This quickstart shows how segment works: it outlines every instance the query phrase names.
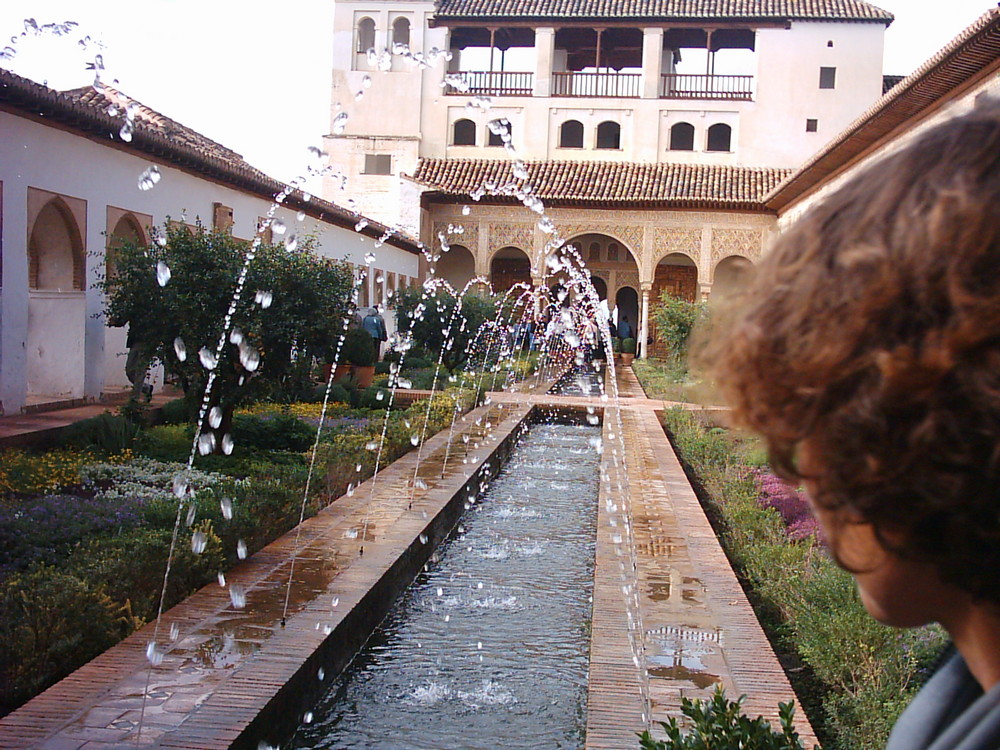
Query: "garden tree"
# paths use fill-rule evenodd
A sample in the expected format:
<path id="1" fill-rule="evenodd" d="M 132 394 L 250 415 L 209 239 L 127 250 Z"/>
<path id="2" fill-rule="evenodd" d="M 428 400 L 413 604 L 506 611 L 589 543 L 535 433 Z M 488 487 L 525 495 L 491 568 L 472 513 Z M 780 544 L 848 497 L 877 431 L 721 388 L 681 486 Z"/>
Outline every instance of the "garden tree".
<path id="1" fill-rule="evenodd" d="M 682 365 L 686 356 L 688 340 L 696 323 L 705 319 L 708 310 L 704 303 L 689 302 L 674 296 L 665 290 L 660 294 L 660 299 L 654 308 L 653 315 L 657 331 L 657 338 L 666 345 L 671 359 L 678 365 Z"/>
<path id="2" fill-rule="evenodd" d="M 497 301 L 491 297 L 470 293 L 463 296 L 461 311 L 452 319 L 458 300 L 457 296 L 449 290 L 439 288 L 424 299 L 424 288 L 410 287 L 398 291 L 395 297 L 397 329 L 411 334 L 413 345 L 422 347 L 435 355 L 443 351 L 442 363 L 450 372 L 465 364 L 469 356 L 466 350 L 469 343 L 484 324 L 495 319 L 497 315 Z M 447 330 L 451 323 L 450 336 Z"/>
<path id="3" fill-rule="evenodd" d="M 241 402 L 263 398 L 286 401 L 308 386 L 313 357 L 331 362 L 350 307 L 352 276 L 346 265 L 314 256 L 315 238 L 306 238 L 293 253 L 280 246 L 260 244 L 232 319 L 232 330 L 218 364 L 210 401 L 223 409 L 223 434 L 230 423 L 232 412 Z M 107 295 L 107 319 L 112 326 L 129 325 L 129 345 L 140 347 L 146 357 L 159 359 L 177 379 L 192 405 L 200 400 L 209 374 L 198 353 L 203 347 L 214 354 L 249 245 L 225 232 L 210 231 L 199 224 L 195 229 L 166 222 L 165 239 L 145 247 L 124 243 L 116 252 L 114 275 L 100 283 Z M 169 281 L 161 286 L 165 268 L 169 269 Z"/>

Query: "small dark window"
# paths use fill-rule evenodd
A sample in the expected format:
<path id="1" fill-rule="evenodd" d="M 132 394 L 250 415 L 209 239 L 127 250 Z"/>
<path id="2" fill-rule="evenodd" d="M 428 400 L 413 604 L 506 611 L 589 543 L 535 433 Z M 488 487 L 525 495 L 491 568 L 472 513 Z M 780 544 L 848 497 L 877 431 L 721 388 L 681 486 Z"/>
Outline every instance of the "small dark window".
<path id="1" fill-rule="evenodd" d="M 819 89 L 835 89 L 836 71 L 836 67 L 821 67 L 820 72 Z"/>
<path id="2" fill-rule="evenodd" d="M 364 174 L 371 175 L 391 175 L 391 155 L 387 154 L 365 154 Z"/>
<path id="3" fill-rule="evenodd" d="M 725 124 L 718 123 L 711 126 L 708 130 L 707 151 L 723 152 L 727 152 L 731 150 L 731 127 Z"/>
<path id="4" fill-rule="evenodd" d="M 476 126 L 474 122 L 468 119 L 460 119 L 454 123 L 453 140 L 453 145 L 460 146 L 476 146 Z"/>
<path id="5" fill-rule="evenodd" d="M 615 243 L 611 242 L 608 246 L 607 253 L 607 260 L 610 262 L 615 262 L 619 260 L 619 246 Z"/>
<path id="6" fill-rule="evenodd" d="M 375 23 L 373 19 L 366 17 L 360 20 L 357 27 L 357 46 L 356 51 L 360 53 L 364 53 L 375 45 Z"/>
<path id="7" fill-rule="evenodd" d="M 504 139 L 505 133 L 508 137 L 508 141 L 512 139 L 513 131 L 512 124 L 505 121 L 506 128 L 506 132 L 503 131 L 495 133 L 491 128 L 488 135 L 488 141 L 487 145 L 493 147 L 499 147 L 504 145 Z"/>
<path id="8" fill-rule="evenodd" d="M 574 120 L 569 120 L 560 125 L 560 132 L 559 147 L 564 148 L 582 148 L 584 140 L 584 129 L 581 122 Z"/>
<path id="9" fill-rule="evenodd" d="M 681 122 L 672 126 L 670 133 L 670 150 L 691 151 L 694 149 L 694 137 L 695 131 L 694 126 L 689 123 Z"/>
<path id="10" fill-rule="evenodd" d="M 606 121 L 597 126 L 597 138 L 596 149 L 620 149 L 620 125 L 616 122 L 610 121 Z"/>
<path id="11" fill-rule="evenodd" d="M 589 247 L 589 255 L 588 260 L 593 261 L 600 261 L 600 244 L 597 242 L 592 242 Z"/>
<path id="12" fill-rule="evenodd" d="M 826 46 L 831 49 L 834 45 L 833 41 L 829 39 Z"/>
<path id="13" fill-rule="evenodd" d="M 807 118 L 806 123 L 806 132 L 817 132 L 818 128 L 818 119 Z"/>

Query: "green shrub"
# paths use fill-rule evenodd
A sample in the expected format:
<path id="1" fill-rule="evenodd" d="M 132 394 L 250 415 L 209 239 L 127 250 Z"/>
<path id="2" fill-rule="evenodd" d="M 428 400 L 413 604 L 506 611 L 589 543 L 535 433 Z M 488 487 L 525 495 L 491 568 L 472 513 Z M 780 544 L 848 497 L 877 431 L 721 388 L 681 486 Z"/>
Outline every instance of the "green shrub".
<path id="1" fill-rule="evenodd" d="M 162 424 L 180 424 L 193 422 L 198 412 L 192 410 L 192 406 L 185 398 L 179 398 L 166 403 L 159 409 L 159 419 Z"/>
<path id="2" fill-rule="evenodd" d="M 621 353 L 626 354 L 630 354 L 634 355 L 636 352 L 636 340 L 630 337 L 622 340 L 621 343 Z"/>
<path id="3" fill-rule="evenodd" d="M 377 358 L 377 350 L 372 336 L 362 328 L 349 329 L 345 336 L 341 352 L 341 362 L 357 366 L 370 366 L 374 364 Z"/>
<path id="4" fill-rule="evenodd" d="M 80 421 L 68 426 L 63 434 L 65 444 L 79 448 L 95 450 L 108 454 L 118 454 L 132 448 L 141 431 L 141 425 L 126 417 L 109 413 L 105 413 Z"/>
<path id="5" fill-rule="evenodd" d="M 711 701 L 692 700 L 682 696 L 682 713 L 690 720 L 692 727 L 689 732 L 683 733 L 678 722 L 674 717 L 661 724 L 667 735 L 666 740 L 655 740 L 647 730 L 639 737 L 642 750 L 726 750 L 740 748 L 744 750 L 803 750 L 803 745 L 793 726 L 794 703 L 779 703 L 780 732 L 772 730 L 770 724 L 761 717 L 751 719 L 741 712 L 741 708 L 745 695 L 734 701 L 727 700 L 723 688 L 717 687 Z"/>
<path id="6" fill-rule="evenodd" d="M 12 709 L 85 663 L 139 626 L 127 605 L 117 604 L 98 586 L 91 585 L 73 575 L 57 571 L 50 567 L 38 567 L 28 572 L 14 574 L 0 585 L 0 708 Z"/>
<path id="7" fill-rule="evenodd" d="M 668 352 L 668 358 L 674 361 L 677 367 L 686 371 L 685 363 L 690 335 L 695 325 L 707 315 L 707 307 L 705 303 L 690 302 L 677 298 L 664 289 L 652 312 L 652 316 L 655 323 L 658 340 L 666 345 Z"/>
<path id="8" fill-rule="evenodd" d="M 315 438 L 315 430 L 292 414 L 276 414 L 265 417 L 241 414 L 233 416 L 232 435 L 235 444 L 245 447 L 272 450 L 300 452 L 310 449 Z"/>

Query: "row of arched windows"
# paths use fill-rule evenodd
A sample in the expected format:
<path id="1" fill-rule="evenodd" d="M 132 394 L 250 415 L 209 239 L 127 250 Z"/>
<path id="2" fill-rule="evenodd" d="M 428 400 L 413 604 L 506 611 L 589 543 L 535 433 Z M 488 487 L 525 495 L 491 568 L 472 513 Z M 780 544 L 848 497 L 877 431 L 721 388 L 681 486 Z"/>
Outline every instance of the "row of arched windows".
<path id="1" fill-rule="evenodd" d="M 621 148 L 621 128 L 618 122 L 610 121 L 604 121 L 597 126 L 595 148 L 600 149 L 608 149 L 615 150 Z M 567 120 L 560 125 L 559 136 L 559 148 L 584 148 L 584 127 L 582 123 L 576 120 Z"/>
<path id="2" fill-rule="evenodd" d="M 715 123 L 707 129 L 707 138 L 704 151 L 713 152 L 731 152 L 731 145 L 732 131 L 729 125 L 722 123 Z M 672 126 L 670 132 L 669 149 L 673 151 L 693 151 L 695 147 L 695 129 L 692 124 L 685 122 L 679 122 Z"/>
<path id="3" fill-rule="evenodd" d="M 477 146 L 477 128 L 476 123 L 468 119 L 460 119 L 454 123 L 453 132 L 452 144 L 456 146 Z M 487 141 L 486 145 L 499 147 L 503 145 L 503 138 L 501 133 L 496 133 L 488 129 Z M 513 135 L 513 125 L 507 124 L 507 132 Z"/>
<path id="4" fill-rule="evenodd" d="M 375 47 L 376 22 L 370 17 L 363 17 L 357 23 L 357 39 L 356 52 L 363 53 Z M 410 45 L 410 22 L 407 17 L 401 16 L 395 19 L 392 24 L 392 44 Z"/>

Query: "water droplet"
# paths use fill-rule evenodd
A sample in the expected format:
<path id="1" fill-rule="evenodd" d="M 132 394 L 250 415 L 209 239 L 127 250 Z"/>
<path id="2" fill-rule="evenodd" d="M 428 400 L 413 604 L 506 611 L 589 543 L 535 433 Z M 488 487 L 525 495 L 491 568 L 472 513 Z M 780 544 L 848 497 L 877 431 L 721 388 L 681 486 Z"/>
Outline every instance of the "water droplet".
<path id="1" fill-rule="evenodd" d="M 343 134 L 349 117 L 347 113 L 342 111 L 336 115 L 331 126 L 331 131 L 333 135 L 338 135 Z"/>
<path id="2" fill-rule="evenodd" d="M 345 532 L 344 537 L 348 539 L 356 539 L 359 533 L 357 528 L 350 528 Z"/>
<path id="3" fill-rule="evenodd" d="M 220 502 L 220 506 L 222 515 L 225 520 L 231 520 L 233 515 L 232 504 L 231 498 L 227 497 L 223 497 Z"/>
<path id="4" fill-rule="evenodd" d="M 550 234 L 555 233 L 555 226 L 553 222 L 550 218 L 546 216 L 542 216 L 538 221 L 538 225 L 539 229 L 545 233 Z"/>
<path id="5" fill-rule="evenodd" d="M 171 623 L 169 635 L 171 641 L 176 641 L 179 636 L 179 625 L 175 622 Z"/>
<path id="6" fill-rule="evenodd" d="M 192 534 L 191 543 L 191 549 L 194 554 L 202 554 L 206 548 L 207 544 L 207 538 L 204 532 L 200 531 L 196 531 Z"/>
<path id="7" fill-rule="evenodd" d="M 322 667 L 318 669 L 317 676 L 320 681 L 324 680 L 325 676 L 325 671 Z"/>
<path id="8" fill-rule="evenodd" d="M 197 515 L 197 505 L 192 502 L 188 507 L 188 511 L 186 517 L 186 526 L 190 527 L 193 525 Z"/>
<path id="9" fill-rule="evenodd" d="M 414 483 L 415 488 L 419 490 L 426 490 L 428 487 L 426 481 L 421 478 L 417 478 Z"/>
<path id="10" fill-rule="evenodd" d="M 217 574 L 217 580 L 220 587 L 226 587 L 226 579 L 224 574 L 221 570 Z"/>
<path id="11" fill-rule="evenodd" d="M 260 355 L 256 349 L 244 341 L 239 344 L 239 358 L 242 366 L 251 373 L 258 369 L 260 362 Z"/>
<path id="12" fill-rule="evenodd" d="M 209 415 L 209 424 L 213 429 L 217 429 L 221 426 L 223 414 L 221 409 L 218 405 L 211 408 Z"/>
<path id="13" fill-rule="evenodd" d="M 339 597 L 333 597 L 331 601 L 331 608 L 337 608 L 340 602 Z"/>
<path id="14" fill-rule="evenodd" d="M 600 421 L 598 417 L 594 414 L 587 415 L 587 422 L 591 425 L 597 425 Z"/>
<path id="15" fill-rule="evenodd" d="M 244 540 L 240 539 L 237 544 L 237 552 L 238 558 L 242 560 L 246 558 L 248 553 L 247 546 Z"/>
<path id="16" fill-rule="evenodd" d="M 378 443 L 374 440 L 366 443 L 365 448 L 370 451 L 375 451 L 378 447 Z"/>
<path id="17" fill-rule="evenodd" d="M 170 269 L 164 261 L 158 261 L 156 269 L 156 273 L 157 281 L 160 287 L 165 287 L 171 277 L 171 273 Z"/>
<path id="18" fill-rule="evenodd" d="M 291 233 L 285 240 L 285 247 L 288 252 L 293 252 L 297 249 L 298 245 L 298 239 L 295 233 Z"/>
<path id="19" fill-rule="evenodd" d="M 416 434 L 412 434 L 410 438 L 411 445 L 416 446 L 419 444 L 420 440 L 419 436 Z"/>
<path id="20" fill-rule="evenodd" d="M 364 257 L 365 263 L 370 266 L 375 260 L 375 254 L 369 251 Z"/>
<path id="21" fill-rule="evenodd" d="M 286 226 L 282 220 L 276 218 L 272 220 L 271 227 L 272 233 L 278 235 L 283 235 L 286 231 Z"/>
<path id="22" fill-rule="evenodd" d="M 154 165 L 149 167 L 140 174 L 138 181 L 138 188 L 142 191 L 147 191 L 153 188 L 161 179 L 161 173 L 158 167 Z"/>
<path id="23" fill-rule="evenodd" d="M 481 641 L 479 642 L 477 642 L 477 650 L 482 650 L 483 646 Z"/>
<path id="24" fill-rule="evenodd" d="M 216 438 L 214 434 L 210 432 L 201 434 L 198 439 L 198 450 L 200 455 L 207 455 L 213 452 L 216 446 Z"/>
<path id="25" fill-rule="evenodd" d="M 218 363 L 218 360 L 215 354 L 206 347 L 202 347 L 199 351 L 199 360 L 204 368 L 210 371 L 215 369 Z"/>
<path id="26" fill-rule="evenodd" d="M 270 307 L 273 301 L 273 296 L 272 292 L 264 290 L 258 290 L 255 295 L 255 302 L 261 305 L 262 309 L 266 309 Z"/>
<path id="27" fill-rule="evenodd" d="M 471 207 L 467 205 L 466 205 L 462 207 L 461 212 L 463 216 L 467 216 L 470 215 L 471 211 Z"/>
<path id="28" fill-rule="evenodd" d="M 221 444 L 222 450 L 225 455 L 231 455 L 233 451 L 234 447 L 234 443 L 231 435 L 227 434 L 222 437 Z"/>
<path id="29" fill-rule="evenodd" d="M 311 724 L 314 718 L 313 712 L 309 711 L 311 712 L 306 712 L 303 716 L 303 724 Z"/>
<path id="30" fill-rule="evenodd" d="M 380 390 L 376 393 L 375 397 L 377 401 L 383 401 L 385 396 L 384 391 Z"/>
<path id="31" fill-rule="evenodd" d="M 428 539 L 427 535 L 423 534 L 419 534 L 419 540 L 421 544 L 427 544 L 428 540 Z"/>
<path id="32" fill-rule="evenodd" d="M 301 210 L 297 212 L 296 217 L 297 221 L 301 222 L 302 221 L 306 218 L 306 212 Z"/>
<path id="33" fill-rule="evenodd" d="M 159 666 L 163 660 L 163 653 L 159 650 L 154 642 L 150 641 L 147 645 L 146 652 L 146 656 L 149 662 L 154 666 Z"/>
<path id="34" fill-rule="evenodd" d="M 187 356 L 186 347 L 183 341 L 179 336 L 174 341 L 174 350 L 179 362 L 184 362 Z"/>
<path id="35" fill-rule="evenodd" d="M 246 592 L 243 586 L 239 584 L 232 584 L 229 588 L 231 603 L 235 609 L 244 609 L 246 605 Z"/>
<path id="36" fill-rule="evenodd" d="M 172 480 L 172 493 L 179 499 L 183 499 L 187 493 L 188 489 L 188 482 L 186 478 L 183 474 L 175 474 Z"/>

